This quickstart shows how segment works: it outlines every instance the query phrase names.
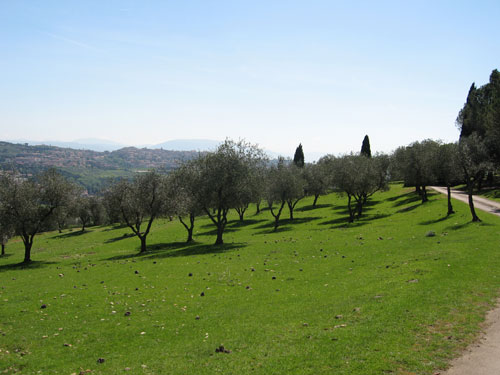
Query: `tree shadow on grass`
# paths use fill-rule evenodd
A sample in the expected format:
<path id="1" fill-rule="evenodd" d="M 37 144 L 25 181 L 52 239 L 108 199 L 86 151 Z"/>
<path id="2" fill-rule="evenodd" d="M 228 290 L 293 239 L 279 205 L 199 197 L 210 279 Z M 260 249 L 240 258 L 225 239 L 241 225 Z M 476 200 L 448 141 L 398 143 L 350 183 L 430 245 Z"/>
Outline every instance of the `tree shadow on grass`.
<path id="1" fill-rule="evenodd" d="M 104 231 L 111 231 L 125 228 L 128 226 L 125 224 L 121 224 L 119 225 L 115 225 L 105 229 L 102 230 Z"/>
<path id="2" fill-rule="evenodd" d="M 257 235 L 261 235 L 277 233 L 285 232 L 292 231 L 290 230 L 294 229 L 289 226 L 281 226 L 281 223 L 275 231 L 274 229 L 274 224 L 269 228 L 271 229 L 262 230 L 255 233 Z"/>
<path id="3" fill-rule="evenodd" d="M 237 228 L 244 227 L 252 225 L 266 221 L 265 219 L 258 219 L 260 220 L 252 219 L 245 219 L 242 221 L 238 220 L 234 220 L 228 223 L 226 227 L 227 228 Z"/>
<path id="4" fill-rule="evenodd" d="M 82 235 L 85 234 L 93 232 L 91 230 L 87 230 L 83 231 L 79 230 L 77 231 L 70 232 L 63 234 L 59 234 L 52 237 L 52 238 L 56 238 L 60 239 L 77 237 Z"/>
<path id="5" fill-rule="evenodd" d="M 362 214 L 361 218 L 357 219 L 353 222 L 349 222 L 349 217 L 342 217 L 334 219 L 329 220 L 319 223 L 321 225 L 330 225 L 332 229 L 337 228 L 359 227 L 367 224 L 374 220 L 382 219 L 391 215 L 387 214 L 372 214 L 374 215 L 366 214 Z"/>
<path id="6" fill-rule="evenodd" d="M 411 193 L 413 194 L 405 199 L 403 199 L 398 201 L 393 204 L 393 207 L 398 207 L 402 206 L 419 201 L 423 200 L 422 199 L 419 195 L 413 192 Z"/>
<path id="7" fill-rule="evenodd" d="M 197 255 L 222 253 L 248 246 L 243 243 L 231 243 L 219 245 L 198 243 L 194 242 L 189 243 L 183 242 L 174 242 L 172 243 L 160 243 L 147 246 L 147 251 L 143 253 L 137 252 L 129 254 L 115 256 L 105 259 L 108 260 L 122 260 L 134 258 L 153 259 L 176 257 Z"/>
<path id="8" fill-rule="evenodd" d="M 395 212 L 399 213 L 403 213 L 412 211 L 417 208 L 421 206 L 421 203 L 419 203 L 417 204 L 400 209 L 397 211 Z"/>
<path id="9" fill-rule="evenodd" d="M 213 224 L 208 227 L 211 227 L 212 229 L 205 232 L 199 233 L 197 233 L 197 236 L 216 236 L 217 234 L 217 228 Z M 224 232 L 225 233 L 235 232 L 237 229 L 237 228 L 226 225 Z"/>
<path id="10" fill-rule="evenodd" d="M 1 265 L 0 268 L 0 272 L 2 272 L 12 270 L 20 270 L 37 269 L 56 264 L 56 262 L 38 261 L 32 261 L 28 263 L 21 263 L 9 264 Z"/>
<path id="11" fill-rule="evenodd" d="M 422 225 L 429 225 L 434 224 L 445 221 L 448 219 L 453 217 L 453 215 L 447 215 L 433 220 L 429 220 L 423 221 L 417 224 Z"/>
<path id="12" fill-rule="evenodd" d="M 265 221 L 266 223 L 258 226 L 254 229 L 264 229 L 255 234 L 264 234 L 275 233 L 279 231 L 285 231 L 292 230 L 292 226 L 295 225 L 306 223 L 323 218 L 315 216 L 316 217 L 295 218 L 292 220 L 288 218 L 286 219 L 280 219 L 279 224 L 277 231 L 274 231 L 274 220 Z"/>
<path id="13" fill-rule="evenodd" d="M 448 230 L 459 230 L 471 225 L 484 226 L 493 226 L 494 224 L 487 223 L 483 222 L 476 222 L 470 221 L 465 223 L 452 225 L 445 228 L 443 229 Z"/>
<path id="14" fill-rule="evenodd" d="M 411 196 L 416 194 L 415 191 L 409 191 L 411 192 L 404 193 L 397 196 L 387 198 L 386 200 L 389 201 L 394 201 L 407 197 Z"/>
<path id="15" fill-rule="evenodd" d="M 124 233 L 123 235 L 113 238 L 106 240 L 105 243 L 112 243 L 125 239 L 137 236 L 133 233 Z"/>
<path id="16" fill-rule="evenodd" d="M 304 212 L 313 210 L 318 209 L 325 208 L 333 206 L 332 204 L 316 204 L 316 206 L 311 205 L 300 207 L 294 210 L 300 212 Z"/>

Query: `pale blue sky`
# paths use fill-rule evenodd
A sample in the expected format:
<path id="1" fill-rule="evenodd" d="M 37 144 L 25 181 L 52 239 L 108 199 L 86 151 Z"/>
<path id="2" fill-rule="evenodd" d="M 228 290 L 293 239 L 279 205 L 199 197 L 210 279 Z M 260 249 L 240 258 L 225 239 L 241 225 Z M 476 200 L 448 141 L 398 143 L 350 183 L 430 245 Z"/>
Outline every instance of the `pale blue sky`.
<path id="1" fill-rule="evenodd" d="M 499 1 L 237 1 L 103 1 L 0 1 L 0 139 L 67 140 L 94 137 L 130 144 L 157 143 L 176 138 L 245 139 L 277 152 L 292 152 L 300 141 L 306 151 L 337 153 L 359 150 L 363 136 L 369 134 L 373 150 L 389 151 L 400 145 L 426 138 L 454 141 L 459 136 L 454 122 L 473 80 L 480 85 L 486 83 L 492 70 L 500 67 Z"/>

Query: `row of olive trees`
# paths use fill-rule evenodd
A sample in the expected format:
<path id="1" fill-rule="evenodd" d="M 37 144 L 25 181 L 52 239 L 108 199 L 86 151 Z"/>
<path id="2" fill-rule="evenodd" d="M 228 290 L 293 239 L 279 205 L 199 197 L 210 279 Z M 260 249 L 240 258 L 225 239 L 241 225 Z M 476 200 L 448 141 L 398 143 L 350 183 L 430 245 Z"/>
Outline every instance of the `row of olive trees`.
<path id="1" fill-rule="evenodd" d="M 294 210 L 298 202 L 307 195 L 314 196 L 313 208 L 317 205 L 318 197 L 331 189 L 346 192 L 351 221 L 362 214 L 363 206 L 374 192 L 387 186 L 385 156 L 370 157 L 350 155 L 338 158 L 329 156 L 314 164 L 304 164 L 303 157 L 294 162 L 280 158 L 277 164 L 270 163 L 261 149 L 242 141 L 238 142 L 227 140 L 213 152 L 202 154 L 197 158 L 186 163 L 169 175 L 156 171 L 140 172 L 131 180 L 119 180 L 109 186 L 100 197 L 90 197 L 53 170 L 45 172 L 36 178 L 21 179 L 9 174 L 3 175 L 0 184 L 0 229 L 3 240 L 14 234 L 20 235 L 25 245 L 25 262 L 30 262 L 34 236 L 39 232 L 56 228 L 63 229 L 69 220 L 77 218 L 83 230 L 89 225 L 120 222 L 129 227 L 139 239 L 141 252 L 147 251 L 147 239 L 154 221 L 160 217 L 178 217 L 187 232 L 187 242 L 192 241 L 196 216 L 207 215 L 216 228 L 216 244 L 222 244 L 224 231 L 228 222 L 227 213 L 234 208 L 242 221 L 250 204 L 255 203 L 259 211 L 261 201 L 267 202 L 269 211 L 274 219 L 274 231 L 278 228 L 283 209 L 287 205 L 290 220 L 294 220 Z M 350 205 L 353 198 L 356 202 L 355 209 Z"/>
<path id="2" fill-rule="evenodd" d="M 430 139 L 419 142 L 415 142 L 405 147 L 400 147 L 393 153 L 391 171 L 393 179 L 399 179 L 404 181 L 405 186 L 413 186 L 421 197 L 422 203 L 427 202 L 427 187 L 434 185 L 446 186 L 448 194 L 448 215 L 454 213 L 451 201 L 451 187 L 460 184 L 465 184 L 469 199 L 469 205 L 473 221 L 480 221 L 474 209 L 473 194 L 475 188 L 487 174 L 495 169 L 495 164 L 491 158 L 485 143 L 476 133 L 466 137 L 462 137 L 459 142 L 445 144 Z"/>
<path id="3" fill-rule="evenodd" d="M 466 182 L 471 195 L 475 184 L 491 166 L 485 159 L 485 151 L 480 139 L 473 135 L 461 140 L 459 144 L 444 144 L 428 140 L 397 149 L 392 155 L 377 154 L 372 157 L 371 152 L 338 156 L 327 155 L 314 164 L 306 164 L 300 151 L 294 162 L 281 158 L 274 164 L 267 160 L 262 150 L 252 144 L 227 140 L 214 151 L 203 154 L 167 175 L 158 171 L 139 173 L 131 180 L 119 180 L 109 186 L 100 198 L 86 196 L 52 169 L 32 179 L 21 179 L 9 174 L 2 175 L 0 181 L 0 236 L 2 240 L 2 252 L 9 237 L 17 233 L 25 244 L 25 262 L 30 262 L 34 236 L 41 231 L 63 227 L 68 218 L 78 218 L 84 232 L 86 226 L 99 224 L 120 222 L 129 227 L 139 239 L 141 252 L 147 251 L 147 237 L 155 220 L 160 217 L 178 217 L 187 232 L 187 242 L 192 241 L 196 217 L 206 215 L 214 225 L 216 234 L 215 244 L 223 244 L 223 235 L 228 222 L 228 212 L 234 208 L 242 221 L 250 204 L 254 203 L 259 211 L 261 202 L 266 202 L 274 222 L 274 230 L 278 229 L 283 211 L 287 206 L 290 220 L 294 220 L 294 210 L 298 202 L 306 196 L 314 196 L 312 208 L 316 207 L 319 196 L 329 191 L 336 191 L 346 196 L 350 223 L 362 216 L 364 207 L 375 192 L 387 189 L 389 179 L 402 179 L 407 186 L 415 186 L 424 203 L 427 199 L 427 185 L 441 184 L 450 187 L 460 182 Z M 478 220 L 470 198 L 473 220 Z M 448 214 L 454 212 L 449 198 Z"/>

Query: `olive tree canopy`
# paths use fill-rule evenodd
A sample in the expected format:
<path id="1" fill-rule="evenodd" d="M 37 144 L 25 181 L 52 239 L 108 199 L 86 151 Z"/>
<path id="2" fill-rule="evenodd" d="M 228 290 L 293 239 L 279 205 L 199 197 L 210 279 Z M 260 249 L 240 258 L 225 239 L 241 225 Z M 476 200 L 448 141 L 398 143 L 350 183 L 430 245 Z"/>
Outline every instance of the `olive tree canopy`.
<path id="1" fill-rule="evenodd" d="M 0 179 L 0 215 L 3 221 L 9 222 L 17 235 L 21 236 L 25 249 L 24 263 L 29 263 L 31 260 L 31 251 L 35 235 L 46 229 L 50 218 L 58 208 L 66 206 L 70 199 L 74 190 L 74 186 L 66 180 L 63 176 L 53 169 L 50 169 L 33 178 L 25 179 L 8 174 L 2 175 Z"/>

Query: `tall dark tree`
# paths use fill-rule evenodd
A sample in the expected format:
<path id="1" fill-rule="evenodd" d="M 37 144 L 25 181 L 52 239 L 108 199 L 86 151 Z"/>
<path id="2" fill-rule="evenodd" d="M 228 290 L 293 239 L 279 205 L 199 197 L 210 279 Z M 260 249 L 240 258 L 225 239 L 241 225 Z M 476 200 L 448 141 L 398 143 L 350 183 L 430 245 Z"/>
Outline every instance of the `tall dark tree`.
<path id="1" fill-rule="evenodd" d="M 302 144 L 300 143 L 298 147 L 297 147 L 294 155 L 293 162 L 297 167 L 302 168 L 303 168 L 305 164 L 305 160 L 303 150 Z"/>
<path id="2" fill-rule="evenodd" d="M 365 135 L 364 139 L 363 140 L 361 149 L 360 154 L 369 158 L 372 156 L 371 151 L 370 143 L 368 135 Z"/>
<path id="3" fill-rule="evenodd" d="M 2 175 L 0 179 L 0 217 L 2 217 L 2 221 L 6 221 L 11 224 L 17 234 L 21 237 L 25 248 L 24 263 L 31 263 L 31 252 L 35 236 L 42 231 L 48 229 L 49 220 L 56 210 L 60 207 L 66 206 L 70 199 L 74 186 L 67 181 L 63 176 L 53 169 L 50 169 L 31 179 L 23 179 L 7 174 Z"/>
<path id="4" fill-rule="evenodd" d="M 478 88 L 473 83 L 468 93 L 466 101 L 457 118 L 456 123 L 461 132 L 460 139 L 471 136 L 474 132 L 483 140 L 494 162 L 500 165 L 500 72 L 495 69 L 491 74 L 488 83 Z M 478 181 L 478 187 L 480 187 L 482 176 Z"/>

